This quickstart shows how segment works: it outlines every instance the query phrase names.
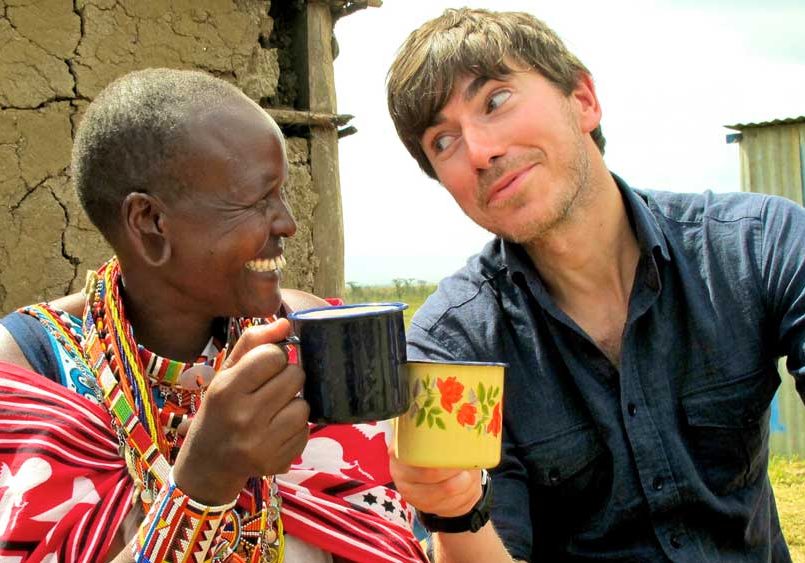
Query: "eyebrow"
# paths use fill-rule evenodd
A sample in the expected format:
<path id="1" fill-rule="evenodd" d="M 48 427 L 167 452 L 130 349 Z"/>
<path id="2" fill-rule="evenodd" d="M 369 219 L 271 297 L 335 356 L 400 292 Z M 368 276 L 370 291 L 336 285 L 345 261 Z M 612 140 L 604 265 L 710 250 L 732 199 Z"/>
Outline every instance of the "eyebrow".
<path id="1" fill-rule="evenodd" d="M 474 98 L 487 82 L 488 82 L 493 78 L 486 76 L 476 76 L 469 84 L 463 92 L 463 102 L 469 102 Z M 433 118 L 432 123 L 427 127 L 429 128 L 437 125 L 443 122 L 445 119 L 444 115 L 440 112 Z"/>
<path id="2" fill-rule="evenodd" d="M 463 97 L 465 102 L 468 102 L 472 100 L 486 83 L 492 79 L 487 76 L 478 76 L 472 80 L 465 90 Z"/>

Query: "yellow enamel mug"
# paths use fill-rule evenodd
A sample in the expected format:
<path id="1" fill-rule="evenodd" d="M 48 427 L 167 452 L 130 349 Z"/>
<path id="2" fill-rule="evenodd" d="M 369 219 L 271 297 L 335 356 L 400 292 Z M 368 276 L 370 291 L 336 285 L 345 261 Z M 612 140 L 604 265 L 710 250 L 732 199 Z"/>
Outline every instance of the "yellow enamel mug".
<path id="1" fill-rule="evenodd" d="M 407 363 L 411 405 L 408 411 L 396 419 L 394 439 L 397 456 L 404 463 L 423 467 L 488 468 L 496 466 L 500 462 L 504 377 L 507 363 L 414 361 Z"/>

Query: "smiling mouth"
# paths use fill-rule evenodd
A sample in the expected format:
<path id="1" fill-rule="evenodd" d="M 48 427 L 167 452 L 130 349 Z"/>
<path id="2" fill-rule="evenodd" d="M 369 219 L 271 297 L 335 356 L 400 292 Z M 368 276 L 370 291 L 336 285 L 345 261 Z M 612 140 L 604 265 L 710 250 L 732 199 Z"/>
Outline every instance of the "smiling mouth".
<path id="1" fill-rule="evenodd" d="M 245 264 L 245 268 L 254 272 L 270 272 L 272 271 L 281 272 L 287 262 L 283 255 L 281 254 L 273 258 L 251 260 Z"/>
<path id="2" fill-rule="evenodd" d="M 508 177 L 503 183 L 499 182 L 492 187 L 487 197 L 487 204 L 492 204 L 501 199 L 506 199 L 507 192 L 521 183 L 519 182 L 537 165 L 533 164 L 522 169 L 518 172 Z"/>

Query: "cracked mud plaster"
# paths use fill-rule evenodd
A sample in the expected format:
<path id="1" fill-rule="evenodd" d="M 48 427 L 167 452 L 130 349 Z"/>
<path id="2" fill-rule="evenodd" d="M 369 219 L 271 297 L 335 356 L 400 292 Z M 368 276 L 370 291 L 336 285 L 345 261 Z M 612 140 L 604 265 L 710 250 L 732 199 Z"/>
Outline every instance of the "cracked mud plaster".
<path id="1" fill-rule="evenodd" d="M 159 66 L 202 69 L 235 83 L 256 101 L 275 94 L 279 75 L 276 49 L 261 48 L 259 39 L 272 30 L 272 22 L 268 14 L 269 3 L 261 0 L 241 0 L 237 2 L 222 0 L 152 0 L 148 2 L 137 0 L 104 1 L 80 0 L 76 4 L 83 21 L 83 35 L 78 45 L 73 66 L 77 81 L 77 94 L 92 100 L 107 83 L 130 70 Z"/>
<path id="2" fill-rule="evenodd" d="M 278 50 L 261 47 L 275 30 L 266 0 L 0 0 L 0 315 L 30 302 L 57 297 L 80 289 L 86 269 L 97 268 L 112 252 L 83 213 L 68 177 L 72 137 L 89 101 L 110 81 L 132 70 L 151 66 L 202 69 L 236 84 L 255 100 L 275 96 L 279 79 Z M 287 243 L 289 262 L 285 286 L 311 289 L 318 262 L 313 251 L 310 221 L 317 200 L 310 177 L 308 140 L 288 139 L 290 168 L 287 189 L 289 203 L 300 225 L 296 236 Z"/>
<path id="3" fill-rule="evenodd" d="M 13 213 L 7 229 L 3 234 L 6 251 L 2 257 L 0 268 L 2 272 L 2 286 L 8 291 L 1 308 L 6 312 L 25 304 L 39 301 L 63 294 L 75 275 L 75 267 L 63 256 L 61 238 L 66 225 L 66 217 L 62 207 L 55 197 L 50 179 L 36 188 L 24 199 Z"/>
<path id="4" fill-rule="evenodd" d="M 314 190 L 309 165 L 309 151 L 307 138 L 290 138 L 285 141 L 289 164 L 289 176 L 283 189 L 288 205 L 296 219 L 297 229 L 295 236 L 285 241 L 285 253 L 289 260 L 288 267 L 284 273 L 283 286 L 309 290 L 313 288 L 318 262 L 314 255 L 312 231 L 312 216 L 318 200 L 317 194 Z"/>
<path id="5" fill-rule="evenodd" d="M 32 0 L 26 1 L 0 0 L 0 7 L 4 16 L 0 20 L 0 108 L 36 108 L 52 100 L 65 99 L 74 95 L 74 81 L 67 61 L 73 56 L 80 37 L 80 20 L 73 10 L 72 1 L 58 0 Z"/>

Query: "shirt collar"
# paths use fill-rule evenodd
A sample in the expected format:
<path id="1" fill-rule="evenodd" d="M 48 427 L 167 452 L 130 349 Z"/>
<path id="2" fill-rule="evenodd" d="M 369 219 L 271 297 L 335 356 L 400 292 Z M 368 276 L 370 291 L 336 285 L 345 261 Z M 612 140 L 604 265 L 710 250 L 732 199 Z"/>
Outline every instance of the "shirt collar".
<path id="1" fill-rule="evenodd" d="M 641 254 L 653 254 L 655 249 L 659 249 L 661 256 L 667 261 L 671 260 L 665 237 L 655 215 L 651 209 L 653 201 L 648 193 L 630 188 L 623 179 L 613 173 L 612 175 L 622 194 L 627 212 L 629 216 L 641 249 Z"/>
<path id="2" fill-rule="evenodd" d="M 627 212 L 634 230 L 643 255 L 649 254 L 653 255 L 655 250 L 659 249 L 660 255 L 667 261 L 671 260 L 666 240 L 657 219 L 650 209 L 652 202 L 649 194 L 632 188 L 619 176 L 612 174 L 613 178 L 622 194 Z M 524 274 L 532 274 L 534 270 L 533 264 L 522 245 L 503 240 L 501 252 L 502 264 L 512 273 L 520 272 Z"/>

